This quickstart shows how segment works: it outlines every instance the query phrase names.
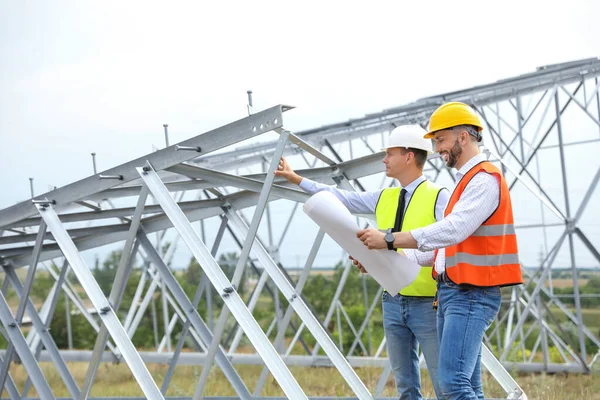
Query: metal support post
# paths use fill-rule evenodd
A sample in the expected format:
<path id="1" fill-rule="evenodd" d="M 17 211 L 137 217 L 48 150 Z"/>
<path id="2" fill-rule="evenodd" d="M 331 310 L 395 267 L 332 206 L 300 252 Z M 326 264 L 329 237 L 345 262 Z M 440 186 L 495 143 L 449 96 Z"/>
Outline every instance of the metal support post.
<path id="1" fill-rule="evenodd" d="M 568 235 L 570 254 L 572 277 L 573 275 L 573 290 L 578 326 L 578 333 L 581 357 L 587 365 L 587 358 L 583 328 L 578 275 L 575 259 L 575 252 L 573 240 L 573 233 L 568 231 Z M 558 92 L 554 97 L 555 104 L 557 129 L 561 164 L 562 179 L 564 191 L 566 215 L 567 219 L 565 222 L 569 231 L 569 224 L 571 221 L 571 216 L 569 198 L 569 192 L 567 180 L 567 174 L 565 160 L 562 132 L 561 112 L 560 112 Z"/>
<path id="2" fill-rule="evenodd" d="M 255 242 L 252 250 L 255 255 L 271 277 L 273 281 L 308 328 L 317 341 L 322 347 L 342 376 L 352 389 L 357 396 L 362 399 L 372 397 L 368 390 L 344 357 L 320 322 L 314 315 L 303 300 L 294 289 L 294 288 L 274 262 L 269 256 L 267 251 L 259 242 Z M 234 229 L 243 236 L 249 228 L 247 228 L 241 219 L 233 210 L 229 209 L 227 213 L 232 223 Z"/>
<path id="3" fill-rule="evenodd" d="M 523 126 L 522 111 L 521 96 L 517 94 L 516 99 L 517 104 L 516 108 L 517 114 L 518 129 L 517 136 L 519 137 L 520 147 L 521 158 L 521 162 L 522 164 L 525 160 L 524 142 L 523 133 Z"/>
<path id="4" fill-rule="evenodd" d="M 184 324 L 174 352 L 170 362 L 169 363 L 169 367 L 166 374 L 161 387 L 161 392 L 165 395 L 167 390 L 176 366 L 188 333 L 191 325 L 190 319 L 186 319 Z M 197 288 L 196 293 L 192 301 L 192 305 L 197 308 L 197 306 L 202 295 L 205 287 L 206 275 L 202 272 L 202 277 Z M 176 315 L 174 315 L 172 320 L 176 320 Z"/>
<path id="5" fill-rule="evenodd" d="M 42 307 L 40 314 L 44 324 L 44 329 L 49 329 L 60 295 L 61 290 L 69 269 L 68 263 L 65 259 L 63 266 L 55 283 L 48 296 L 47 300 Z M 34 329 L 30 331 L 31 337 L 32 336 L 30 341 L 28 336 L 28 342 L 33 350 L 36 361 L 39 360 L 40 354 L 42 350 L 42 345 L 41 338 Z M 30 378 L 28 377 L 24 386 L 22 397 L 27 397 L 31 382 Z M 69 297 L 65 293 L 65 298 Z"/>
<path id="6" fill-rule="evenodd" d="M 365 321 L 359 330 L 359 335 L 362 334 L 362 329 L 363 331 L 365 324 L 367 328 L 368 354 L 370 356 L 372 352 L 372 345 L 370 324 L 368 322 L 374 306 L 369 311 L 365 317 Z M 361 276 L 362 283 L 364 300 L 364 305 L 366 311 L 368 308 L 368 292 L 366 274 Z M 377 304 L 379 297 L 377 294 L 374 299 L 373 304 Z M 353 349 L 349 352 L 352 353 Z"/>
<path id="7" fill-rule="evenodd" d="M 340 304 L 338 301 L 335 306 L 336 314 L 337 327 L 339 346 L 340 351 L 344 352 L 343 339 L 343 332 L 341 323 L 342 319 L 341 318 L 340 308 Z M 317 353 L 313 353 L 313 355 L 317 355 Z"/>
<path id="8" fill-rule="evenodd" d="M 334 312 L 337 307 L 338 301 L 340 297 L 344 287 L 351 268 L 352 268 L 352 264 L 349 260 L 345 260 L 346 266 L 339 283 L 327 313 L 324 321 L 322 326 L 328 326 Z M 313 349 L 312 355 L 316 356 L 320 347 L 318 342 Z M 293 340 L 290 346 L 289 345 L 288 351 L 294 344 Z M 304 324 L 298 329 L 301 331 Z"/>
<path id="9" fill-rule="evenodd" d="M 268 204 L 268 200 L 271 188 L 275 177 L 274 172 L 279 164 L 280 159 L 287 142 L 288 135 L 288 131 L 282 131 L 265 178 L 264 184 L 260 194 L 248 232 L 245 238 L 244 244 L 239 257 L 237 261 L 235 270 L 231 282 L 233 288 L 237 288 L 244 272 L 244 270 L 264 212 Z M 224 331 L 225 325 L 230 313 L 228 308 L 224 307 L 214 332 L 213 341 L 209 347 L 203 368 L 194 395 L 194 400 L 199 399 L 202 395 L 210 371 L 210 367 Z"/>
<path id="10" fill-rule="evenodd" d="M 165 142 L 166 146 L 164 147 L 169 147 L 169 139 L 168 128 L 168 124 L 163 124 L 165 138 Z"/>
<path id="11" fill-rule="evenodd" d="M 567 236 L 566 232 L 562 234 L 552 252 L 548 256 L 548 262 L 546 267 L 543 271 L 531 295 L 532 299 L 527 304 L 521 316 L 520 316 L 512 334 L 511 335 L 507 346 L 502 353 L 500 359 L 501 360 L 505 359 L 509 353 L 519 331 L 522 333 L 522 327 L 525 321 L 529 311 L 532 306 L 535 296 L 537 296 L 543 286 L 543 282 L 548 274 L 561 246 Z"/>
<path id="12" fill-rule="evenodd" d="M 169 328 L 169 319 L 168 306 L 166 296 L 167 294 L 165 285 L 163 280 L 160 284 L 161 286 L 162 312 L 163 316 L 164 336 L 165 336 L 167 352 L 171 353 L 172 351 L 171 342 L 171 338 Z"/>
<path id="13" fill-rule="evenodd" d="M 115 315 L 119 308 L 121 300 L 135 260 L 135 256 L 139 244 L 135 243 L 135 235 L 139 228 L 141 219 L 148 194 L 148 190 L 143 187 L 140 192 L 132 220 L 130 224 L 128 235 L 122 253 L 108 300 L 110 309 L 114 310 Z M 84 382 L 82 389 L 82 400 L 88 397 L 100 363 L 101 357 L 104 351 L 109 334 L 108 327 L 102 324 L 95 343 L 93 355 L 85 375 Z M 130 339 L 126 334 L 124 339 L 130 343 Z M 103 310 L 99 308 L 100 315 L 103 315 Z M 156 386 L 152 381 L 154 388 L 148 388 L 153 391 Z M 119 328 L 121 326 L 119 321 Z"/>
<path id="14" fill-rule="evenodd" d="M 542 300 L 540 295 L 538 295 L 537 298 L 538 305 L 537 303 L 538 310 L 539 334 L 541 339 L 543 362 L 545 371 L 548 369 L 549 357 L 548 348 L 547 335 L 546 330 L 543 323 L 544 319 L 544 310 L 542 306 Z"/>
<path id="15" fill-rule="evenodd" d="M 194 327 L 201 337 L 204 343 L 211 343 L 213 336 L 202 320 L 193 304 L 190 301 L 170 270 L 162 260 L 143 232 L 138 234 L 138 238 L 142 246 L 146 250 L 151 261 L 157 268 L 158 272 L 177 301 L 193 327 Z M 216 354 L 216 362 L 223 371 L 225 375 L 232 384 L 237 393 L 241 398 L 248 399 L 251 397 L 243 382 L 233 367 L 223 351 L 219 348 Z M 213 269 L 216 274 L 221 273 L 223 278 L 225 276 L 214 259 L 210 258 L 213 263 Z M 207 265 L 204 259 L 199 259 L 198 261 L 205 271 L 206 275 L 210 277 L 207 272 L 204 266 Z"/>
<path id="16" fill-rule="evenodd" d="M 350 329 L 354 335 L 355 337 L 355 342 L 356 340 L 366 356 L 367 352 L 366 347 L 365 347 L 363 342 L 355 328 L 351 319 L 345 310 L 340 300 L 338 300 L 338 304 L 339 308 L 347 322 Z M 350 352 L 349 354 L 348 352 L 347 356 L 351 356 Z M 341 333 L 341 328 L 340 330 L 340 335 Z"/>
<path id="17" fill-rule="evenodd" d="M 166 393 L 166 391 L 181 351 L 186 336 L 191 325 L 191 322 L 188 317 L 184 323 L 176 349 L 161 388 L 162 393 Z M 219 229 L 211 250 L 211 256 L 214 258 L 217 252 L 224 234 L 225 229 L 227 225 L 227 219 L 225 216 L 221 222 Z M 207 275 L 203 273 L 192 302 L 192 304 L 196 309 L 208 281 Z M 205 237 L 203 241 L 205 243 Z"/>
<path id="18" fill-rule="evenodd" d="M 237 320 L 244 328 L 251 341 L 270 369 L 286 395 L 293 397 L 306 398 L 304 393 L 264 334 L 236 291 L 231 288 L 231 284 L 220 268 L 187 219 L 184 214 L 175 202 L 158 176 L 148 164 L 144 169 L 139 168 L 138 172 L 155 197 L 163 208 L 166 214 L 186 243 L 223 299 L 226 307 L 231 310 Z"/>
<path id="19" fill-rule="evenodd" d="M 7 392 L 12 400 L 21 400 L 21 395 L 20 397 L 19 392 L 10 374 L 11 373 L 9 373 L 5 382 L 5 384 L 4 388 L 0 388 L 1 389 L 6 389 Z M 10 340 L 8 336 L 9 335 L 4 335 L 4 333 L 2 333 L 2 334 L 8 342 Z M 0 363 L 4 363 L 4 359 L 0 356 Z M 28 375 L 28 383 L 31 379 Z"/>
<path id="20" fill-rule="evenodd" d="M 154 337 L 155 347 L 158 351 L 159 345 L 159 341 L 158 343 L 159 337 L 158 330 L 157 317 L 156 306 L 154 298 L 152 296 L 151 301 L 151 309 L 153 328 L 153 333 Z"/>
<path id="21" fill-rule="evenodd" d="M 98 314 L 130 368 L 144 394 L 150 399 L 164 399 L 142 360 L 135 347 L 129 339 L 115 312 L 108 300 L 104 295 L 82 257 L 79 253 L 72 240 L 61 223 L 54 209 L 51 205 L 44 207 L 40 205 L 36 205 L 40 214 L 48 226 L 83 288 L 88 295 Z M 88 395 L 82 388 L 82 395 Z"/>
<path id="22" fill-rule="evenodd" d="M 325 233 L 323 230 L 319 229 L 317 236 L 313 244 L 302 273 L 295 287 L 296 292 L 300 297 L 307 280 L 313 264 L 324 237 Z M 293 307 L 289 305 L 283 318 L 281 326 L 274 341 L 274 346 L 279 349 L 284 340 L 287 327 L 291 321 L 294 311 Z M 254 391 L 255 396 L 258 396 L 261 392 L 268 375 L 268 368 L 263 368 Z"/>
<path id="23" fill-rule="evenodd" d="M 34 327 L 40 336 L 41 340 L 52 359 L 53 364 L 55 365 L 68 391 L 73 398 L 77 398 L 80 394 L 79 389 L 65 362 L 61 356 L 55 343 L 40 317 L 29 297 L 25 297 L 26 289 L 21 283 L 17 275 L 13 269 L 4 267 L 4 272 L 11 283 L 21 301 L 24 302 Z"/>
<path id="24" fill-rule="evenodd" d="M 96 158 L 96 153 L 94 152 L 92 152 L 91 155 L 92 156 L 93 170 L 94 175 L 98 174 L 97 173 Z"/>
<path id="25" fill-rule="evenodd" d="M 374 311 L 376 306 L 379 304 L 383 290 L 384 289 L 380 286 L 374 298 L 371 303 L 370 307 L 368 309 L 367 308 L 368 304 L 365 305 L 365 309 L 367 309 L 367 313 L 366 314 L 362 324 L 357 333 L 357 337 L 354 341 L 350 349 L 347 354 L 347 357 L 351 356 L 361 336 L 363 331 L 369 326 L 369 322 L 372 315 Z M 371 344 L 369 341 L 369 353 L 365 355 L 371 355 Z"/>
<path id="26" fill-rule="evenodd" d="M 38 262 L 46 231 L 46 225 L 44 221 L 40 221 L 40 223 L 33 251 L 24 286 L 23 295 L 20 300 L 16 313 L 15 318 L 17 325 L 20 326 L 28 303 L 29 295 L 37 267 Z M 0 367 L 0 388 L 4 387 L 4 384 L 11 364 L 14 351 L 15 350 L 12 342 L 9 342 L 4 358 L 5 362 Z"/>
<path id="27" fill-rule="evenodd" d="M 263 289 L 269 277 L 269 276 L 266 270 L 263 270 L 259 279 L 256 285 L 253 293 L 247 305 L 248 309 L 252 312 L 257 304 Z M 241 340 L 243 333 L 242 327 L 238 325 L 236 332 L 229 348 L 228 354 L 232 355 L 237 349 Z"/>
<path id="28" fill-rule="evenodd" d="M 9 342 L 14 346 L 38 393 L 44 399 L 55 399 L 55 398 L 38 364 L 30 350 L 16 320 L 13 316 L 3 294 L 0 292 L 0 319 L 5 328 Z M 6 357 L 2 365 L 8 364 Z"/>
<path id="29" fill-rule="evenodd" d="M 127 315 L 123 324 L 124 328 L 129 332 L 129 328 L 132 322 L 138 308 L 140 301 L 140 299 L 146 284 L 146 280 L 148 275 L 147 270 L 147 263 L 145 262 L 142 268 L 140 280 L 137 287 L 135 292 L 129 309 Z"/>
<path id="30" fill-rule="evenodd" d="M 148 306 L 152 303 L 152 307 L 154 307 L 153 315 L 156 313 L 155 308 L 154 298 L 153 296 L 160 282 L 159 274 L 153 275 L 150 271 L 149 267 L 146 273 L 150 276 L 151 280 L 150 284 L 144 296 L 136 313 L 128 327 L 126 327 L 128 335 L 131 338 L 134 334 L 145 313 Z M 158 341 L 158 333 L 156 333 L 157 339 Z"/>
<path id="31" fill-rule="evenodd" d="M 71 327 L 71 316 L 68 296 L 64 296 L 65 302 L 65 314 L 67 326 L 67 332 L 68 346 L 69 350 L 72 350 L 73 348 L 72 325 Z"/>
<path id="32" fill-rule="evenodd" d="M 527 399 L 522 389 L 510 374 L 494 356 L 493 354 L 485 344 L 482 344 L 481 353 L 481 362 L 487 370 L 491 372 L 494 377 L 505 391 L 508 395 L 507 399 Z"/>

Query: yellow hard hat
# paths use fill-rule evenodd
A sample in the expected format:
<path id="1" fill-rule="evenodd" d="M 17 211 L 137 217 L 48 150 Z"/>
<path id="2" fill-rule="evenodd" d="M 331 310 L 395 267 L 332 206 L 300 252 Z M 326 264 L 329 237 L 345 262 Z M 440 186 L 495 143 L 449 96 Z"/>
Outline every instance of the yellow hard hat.
<path id="1" fill-rule="evenodd" d="M 450 102 L 442 105 L 434 111 L 430 118 L 429 125 L 429 132 L 423 137 L 428 138 L 433 138 L 435 132 L 461 125 L 471 125 L 477 128 L 478 132 L 482 131 L 483 127 L 478 117 L 473 109 L 469 106 L 460 102 Z"/>

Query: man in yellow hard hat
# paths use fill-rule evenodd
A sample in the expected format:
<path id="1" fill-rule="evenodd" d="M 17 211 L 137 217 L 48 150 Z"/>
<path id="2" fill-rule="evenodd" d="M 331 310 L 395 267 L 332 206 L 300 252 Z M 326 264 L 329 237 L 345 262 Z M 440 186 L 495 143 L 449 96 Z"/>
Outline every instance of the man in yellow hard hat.
<path id="1" fill-rule="evenodd" d="M 483 127 L 473 109 L 466 104 L 454 102 L 442 105 L 432 114 L 426 138 L 433 138 L 436 150 L 444 160 L 447 166 L 457 169 L 457 183 L 444 214 L 444 219 L 431 225 L 406 232 L 394 233 L 394 246 L 404 248 L 417 248 L 422 251 L 436 250 L 433 274 L 438 283 L 438 331 L 440 346 L 438 377 L 443 395 L 450 400 L 483 399 L 480 369 L 482 340 L 485 332 L 496 317 L 501 303 L 500 287 L 522 283 L 511 200 L 508 186 L 500 170 L 486 159 L 479 149 Z M 371 249 L 385 248 L 386 243 L 380 232 L 371 229 L 359 231 L 357 236 Z"/>
<path id="2" fill-rule="evenodd" d="M 305 191 L 312 194 L 325 190 L 332 192 L 351 212 L 365 214 L 375 213 L 379 229 L 384 230 L 388 241 L 385 247 L 393 251 L 400 251 L 393 244 L 393 232 L 406 231 L 428 225 L 442 218 L 449 196 L 449 191 L 424 178 L 423 170 L 428 154 L 432 153 L 431 141 L 424 138 L 426 131 L 418 125 L 398 126 L 390 134 L 388 145 L 383 150 L 387 151 L 383 162 L 386 167 L 386 175 L 399 180 L 400 186 L 371 192 L 356 192 L 340 190 L 335 187 L 317 183 L 296 174 L 283 157 L 275 174 L 281 176 L 298 185 Z M 389 358 L 400 399 L 407 400 L 422 399 L 421 393 L 418 348 L 422 349 L 436 394 L 441 397 L 437 376 L 439 350 L 436 323 L 436 314 L 431 303 L 435 295 L 437 283 L 431 276 L 433 252 L 426 253 L 410 250 L 405 255 L 424 266 L 416 280 L 397 294 L 384 292 L 382 297 L 383 319 Z M 366 272 L 358 262 L 354 262 L 362 272 Z"/>

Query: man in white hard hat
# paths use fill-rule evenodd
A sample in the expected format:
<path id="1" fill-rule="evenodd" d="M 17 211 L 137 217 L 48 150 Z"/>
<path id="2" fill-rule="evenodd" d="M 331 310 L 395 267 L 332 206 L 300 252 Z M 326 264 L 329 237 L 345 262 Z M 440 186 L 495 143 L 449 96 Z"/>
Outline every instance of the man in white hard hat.
<path id="1" fill-rule="evenodd" d="M 342 190 L 307 179 L 297 174 L 283 157 L 274 175 L 283 177 L 311 194 L 324 190 L 330 191 L 353 213 L 370 214 L 375 213 L 379 229 L 386 232 L 389 251 L 402 251 L 393 247 L 393 232 L 401 232 L 426 226 L 441 220 L 450 196 L 449 191 L 424 178 L 423 169 L 428 155 L 432 153 L 432 142 L 424 137 L 426 131 L 418 125 L 397 126 L 390 134 L 388 145 L 383 149 L 386 153 L 383 162 L 386 167 L 386 175 L 399 180 L 400 186 L 372 192 L 355 192 Z M 439 348 L 437 334 L 436 313 L 432 305 L 436 290 L 436 281 L 432 278 L 431 265 L 423 265 L 434 256 L 417 250 L 407 250 L 404 255 L 424 266 L 416 280 L 397 294 L 384 292 L 382 297 L 383 317 L 388 353 L 400 399 L 422 399 L 421 392 L 418 347 L 422 349 L 437 397 L 441 397 L 437 376 Z M 354 262 L 362 272 L 366 272 L 358 262 Z"/>

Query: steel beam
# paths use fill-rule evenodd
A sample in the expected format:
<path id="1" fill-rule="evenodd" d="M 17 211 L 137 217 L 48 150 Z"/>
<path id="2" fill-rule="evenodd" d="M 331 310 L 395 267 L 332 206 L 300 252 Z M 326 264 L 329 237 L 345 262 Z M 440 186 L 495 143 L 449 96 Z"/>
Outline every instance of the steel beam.
<path id="1" fill-rule="evenodd" d="M 203 134 L 150 154 L 141 157 L 111 169 L 41 195 L 37 198 L 50 200 L 60 207 L 82 199 L 100 191 L 115 187 L 140 177 L 135 170 L 146 161 L 150 162 L 156 170 L 163 170 L 174 165 L 193 159 L 202 154 L 206 154 L 237 142 L 245 140 L 282 126 L 282 113 L 290 108 L 289 107 L 278 105 Z M 7 225 L 36 214 L 36 210 L 31 201 L 25 201 L 16 205 L 0 211 L 0 227 Z M 193 147 L 199 149 L 198 151 L 176 151 L 182 147 Z M 100 179 L 100 175 L 117 176 L 121 179 Z"/>

